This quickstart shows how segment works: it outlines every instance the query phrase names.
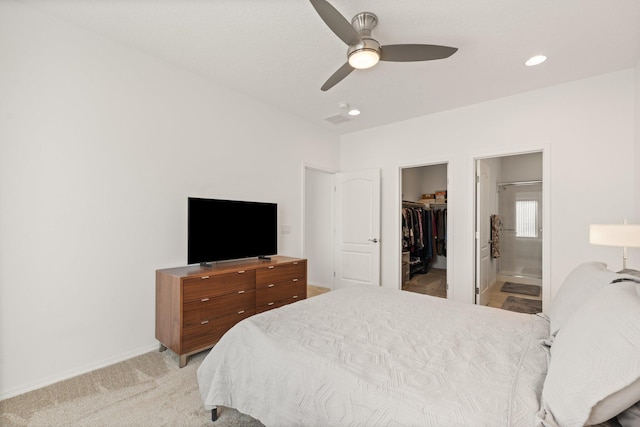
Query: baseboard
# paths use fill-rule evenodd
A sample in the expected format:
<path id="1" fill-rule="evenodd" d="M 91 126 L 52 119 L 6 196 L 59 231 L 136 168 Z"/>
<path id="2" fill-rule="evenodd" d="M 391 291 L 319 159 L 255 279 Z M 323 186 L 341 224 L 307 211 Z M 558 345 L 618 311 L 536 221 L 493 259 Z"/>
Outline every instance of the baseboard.
<path id="1" fill-rule="evenodd" d="M 23 386 L 0 392 L 0 401 L 4 400 L 35 390 L 96 370 L 130 359 L 155 350 L 159 349 L 158 344 L 143 347 L 97 362 L 89 364 L 79 368 L 70 370 L 56 375 L 51 376 L 39 381 Z"/>
<path id="2" fill-rule="evenodd" d="M 323 283 L 319 283 L 308 281 L 307 280 L 307 285 L 308 285 L 325 288 L 332 289 L 332 286 Z"/>

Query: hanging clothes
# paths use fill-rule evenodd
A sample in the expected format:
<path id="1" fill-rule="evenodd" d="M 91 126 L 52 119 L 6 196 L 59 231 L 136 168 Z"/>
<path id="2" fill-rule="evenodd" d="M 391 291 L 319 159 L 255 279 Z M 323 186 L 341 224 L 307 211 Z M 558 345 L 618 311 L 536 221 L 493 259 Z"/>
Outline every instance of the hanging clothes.
<path id="1" fill-rule="evenodd" d="M 410 276 L 417 272 L 426 273 L 434 261 L 436 256 L 446 256 L 447 252 L 447 209 L 433 209 L 418 207 L 413 203 L 407 205 L 403 205 L 402 212 L 402 242 L 403 252 L 410 252 Z"/>
<path id="2" fill-rule="evenodd" d="M 436 251 L 437 255 L 446 257 L 447 253 L 447 247 L 446 243 L 447 237 L 447 209 L 437 209 L 434 211 L 435 223 L 435 229 L 436 237 L 435 241 Z"/>
<path id="3" fill-rule="evenodd" d="M 490 217 L 491 231 L 491 254 L 492 258 L 500 258 L 500 231 L 502 224 L 500 217 L 496 214 L 492 214 Z"/>
<path id="4" fill-rule="evenodd" d="M 430 222 L 431 213 L 423 208 L 415 206 L 405 206 L 402 210 L 402 222 L 403 252 L 410 252 L 410 276 L 418 272 L 423 273 L 427 272 L 429 262 L 433 256 L 433 246 L 430 241 L 431 235 L 429 224 Z"/>

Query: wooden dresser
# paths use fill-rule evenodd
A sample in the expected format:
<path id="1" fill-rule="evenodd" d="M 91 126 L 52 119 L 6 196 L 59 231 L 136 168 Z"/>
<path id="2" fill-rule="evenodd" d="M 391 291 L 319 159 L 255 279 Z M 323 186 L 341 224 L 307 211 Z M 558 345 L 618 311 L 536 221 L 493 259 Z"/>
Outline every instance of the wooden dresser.
<path id="1" fill-rule="evenodd" d="M 156 338 L 160 343 L 160 350 L 170 349 L 180 356 L 180 367 L 186 366 L 188 356 L 211 347 L 218 341 L 227 330 L 240 321 L 252 315 L 285 305 L 306 298 L 307 268 L 307 260 L 274 255 L 270 260 L 255 259 L 224 262 L 205 267 L 196 265 L 156 270 Z"/>

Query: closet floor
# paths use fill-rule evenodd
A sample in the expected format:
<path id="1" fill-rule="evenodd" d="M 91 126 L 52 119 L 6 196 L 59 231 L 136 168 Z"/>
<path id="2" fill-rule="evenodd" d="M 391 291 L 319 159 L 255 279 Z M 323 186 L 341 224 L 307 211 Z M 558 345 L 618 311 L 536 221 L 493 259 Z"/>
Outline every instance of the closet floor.
<path id="1" fill-rule="evenodd" d="M 406 291 L 414 292 L 439 297 L 446 298 L 447 294 L 446 285 L 446 269 L 439 269 L 431 268 L 427 274 L 416 274 L 408 281 L 403 284 L 402 289 Z"/>

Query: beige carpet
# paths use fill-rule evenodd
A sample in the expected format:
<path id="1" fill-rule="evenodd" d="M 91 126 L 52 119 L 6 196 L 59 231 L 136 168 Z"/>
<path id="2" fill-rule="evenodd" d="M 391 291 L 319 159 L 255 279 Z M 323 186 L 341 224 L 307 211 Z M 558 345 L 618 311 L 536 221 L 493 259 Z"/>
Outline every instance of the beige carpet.
<path id="1" fill-rule="evenodd" d="M 437 269 L 433 268 L 426 274 L 416 274 L 407 282 L 403 283 L 402 289 L 406 291 L 414 292 L 443 298 L 447 298 L 446 281 L 446 269 Z"/>
<path id="2" fill-rule="evenodd" d="M 229 408 L 218 408 L 219 419 L 215 424 L 211 423 L 210 412 L 204 409 L 199 393 L 195 371 L 205 357 L 206 352 L 190 357 L 187 366 L 178 369 L 178 358 L 171 351 L 147 353 L 141 356 L 0 402 L 0 426 L 179 426 L 202 426 L 215 427 L 263 426 L 258 421 Z"/>

